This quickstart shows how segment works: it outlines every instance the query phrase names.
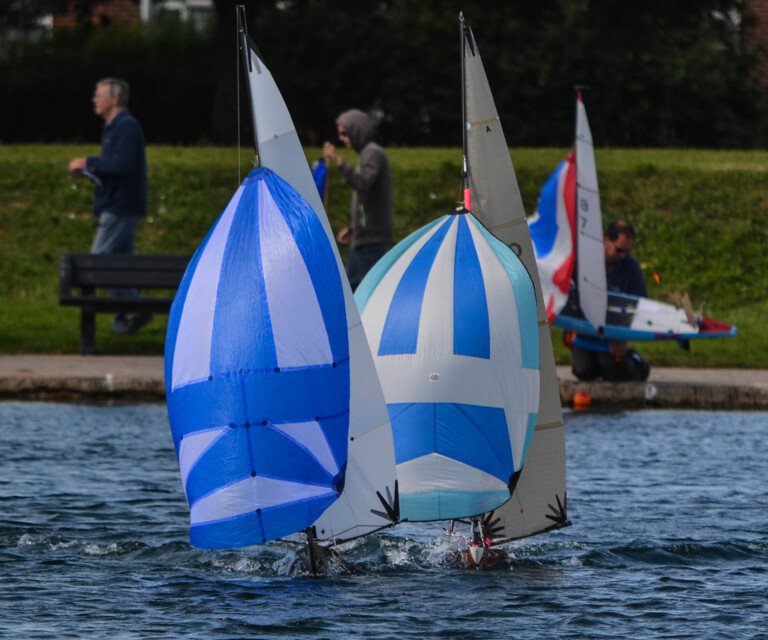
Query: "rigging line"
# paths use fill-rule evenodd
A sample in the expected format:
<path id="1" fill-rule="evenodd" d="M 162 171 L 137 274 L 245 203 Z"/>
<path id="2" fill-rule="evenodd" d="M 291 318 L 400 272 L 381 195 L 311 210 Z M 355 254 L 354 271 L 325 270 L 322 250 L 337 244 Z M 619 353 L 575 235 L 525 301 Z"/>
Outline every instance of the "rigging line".
<path id="1" fill-rule="evenodd" d="M 235 26 L 236 36 L 236 46 L 235 50 L 236 58 L 236 104 L 237 120 L 236 131 L 237 139 L 236 143 L 237 147 L 237 185 L 241 185 L 241 132 L 240 95 L 240 52 L 241 40 L 239 30 L 239 26 L 237 18 L 238 14 L 238 10 L 236 6 L 235 10 L 236 16 Z"/>

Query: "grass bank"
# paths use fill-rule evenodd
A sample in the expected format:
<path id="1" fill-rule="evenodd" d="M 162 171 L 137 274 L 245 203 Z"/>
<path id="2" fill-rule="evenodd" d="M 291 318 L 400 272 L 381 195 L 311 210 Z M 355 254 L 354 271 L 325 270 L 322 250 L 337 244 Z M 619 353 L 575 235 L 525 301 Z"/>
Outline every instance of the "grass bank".
<path id="1" fill-rule="evenodd" d="M 654 365 L 768 368 L 768 278 L 768 153 L 683 150 L 646 150 L 598 149 L 597 158 L 604 218 L 627 217 L 639 230 L 635 253 L 643 265 L 652 298 L 669 299 L 675 292 L 688 291 L 695 306 L 703 305 L 707 314 L 739 325 L 738 338 L 695 342 L 689 354 L 670 344 L 638 345 Z M 0 353 L 77 353 L 79 330 L 79 311 L 58 306 L 58 255 L 64 251 L 87 251 L 96 225 L 90 213 L 91 189 L 86 182 L 69 178 L 65 167 L 71 157 L 97 152 L 97 146 L 22 146 L 0 147 Z M 137 244 L 141 253 L 192 253 L 250 167 L 250 152 L 226 148 L 149 148 L 150 181 L 150 213 L 140 227 Z M 456 149 L 390 149 L 393 168 L 397 239 L 455 206 L 460 190 L 460 151 Z M 514 149 L 512 154 L 527 212 L 534 210 L 540 186 L 565 153 L 565 149 Z M 134 337 L 112 336 L 106 316 L 98 318 L 97 347 L 101 353 L 161 354 L 166 320 L 160 317 Z M 329 216 L 335 229 L 345 225 L 350 193 L 334 170 L 330 187 Z M 557 328 L 553 335 L 558 361 L 569 361 Z M 317 149 L 307 150 L 311 160 L 320 154 Z"/>

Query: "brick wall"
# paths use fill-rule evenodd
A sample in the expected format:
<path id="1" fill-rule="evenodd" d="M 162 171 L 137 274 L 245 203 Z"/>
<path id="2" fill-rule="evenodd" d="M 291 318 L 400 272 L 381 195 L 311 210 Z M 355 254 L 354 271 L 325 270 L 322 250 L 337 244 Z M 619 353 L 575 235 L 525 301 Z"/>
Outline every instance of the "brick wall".
<path id="1" fill-rule="evenodd" d="M 757 59 L 753 72 L 757 78 L 768 85 L 768 0 L 744 0 L 742 39 L 744 47 L 756 55 Z"/>

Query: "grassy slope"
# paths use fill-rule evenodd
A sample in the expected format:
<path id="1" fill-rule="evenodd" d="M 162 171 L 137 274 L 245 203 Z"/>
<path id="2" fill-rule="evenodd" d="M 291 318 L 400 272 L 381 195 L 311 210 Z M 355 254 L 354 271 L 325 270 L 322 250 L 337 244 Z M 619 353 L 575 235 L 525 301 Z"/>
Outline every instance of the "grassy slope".
<path id="1" fill-rule="evenodd" d="M 768 237 L 768 153 L 673 150 L 598 150 L 598 165 L 604 217 L 628 217 L 640 232 L 635 252 L 643 263 L 652 298 L 667 299 L 676 291 L 688 291 L 696 307 L 704 302 L 707 314 L 740 325 L 738 338 L 695 342 L 689 354 L 670 344 L 639 345 L 654 365 L 768 367 L 768 335 L 763 319 L 768 316 L 768 257 L 766 250 Z M 87 183 L 71 179 L 64 170 L 70 157 L 98 151 L 94 146 L 9 146 L 0 148 L 0 353 L 28 352 L 74 353 L 78 350 L 79 310 L 58 306 L 58 255 L 63 251 L 88 251 L 95 224 L 90 214 L 91 188 Z M 151 189 L 149 215 L 141 225 L 138 240 L 139 252 L 191 254 L 238 184 L 238 155 L 235 149 L 150 147 L 149 153 Z M 460 152 L 455 149 L 392 149 L 397 239 L 455 206 L 460 190 Z M 515 149 L 512 154 L 527 211 L 534 209 L 540 185 L 564 154 L 565 149 Z M 113 336 L 108 329 L 109 317 L 100 316 L 96 342 L 100 353 L 161 353 L 166 318 L 158 318 L 149 328 L 132 337 Z M 344 225 L 350 193 L 333 171 L 329 211 L 334 229 Z M 568 353 L 559 345 L 560 331 L 555 329 L 554 340 L 559 361 L 568 362 Z M 240 155 L 240 177 L 249 169 L 250 152 Z M 309 158 L 317 157 L 317 150 L 309 150 Z"/>

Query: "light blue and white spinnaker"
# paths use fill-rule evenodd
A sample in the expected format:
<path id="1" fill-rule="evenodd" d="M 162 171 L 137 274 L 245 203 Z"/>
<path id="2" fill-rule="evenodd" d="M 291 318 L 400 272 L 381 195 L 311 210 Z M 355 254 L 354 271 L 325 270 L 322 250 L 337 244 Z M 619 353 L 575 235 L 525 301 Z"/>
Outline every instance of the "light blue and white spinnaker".
<path id="1" fill-rule="evenodd" d="M 539 333 L 534 286 L 527 271 L 514 252 L 489 233 L 472 214 L 463 211 L 439 219 L 408 236 L 379 261 L 358 288 L 355 295 L 381 381 L 394 434 L 401 516 L 404 520 L 421 521 L 469 517 L 493 510 L 509 499 L 519 476 L 535 429 L 539 399 Z"/>
<path id="2" fill-rule="evenodd" d="M 181 283 L 170 314 L 166 345 L 166 386 L 170 422 L 191 515 L 191 543 L 200 548 L 229 548 L 261 543 L 300 531 L 312 525 L 343 491 L 347 461 L 350 412 L 350 359 L 344 292 L 335 252 L 315 211 L 291 185 L 268 168 L 252 170 L 196 252 Z"/>

